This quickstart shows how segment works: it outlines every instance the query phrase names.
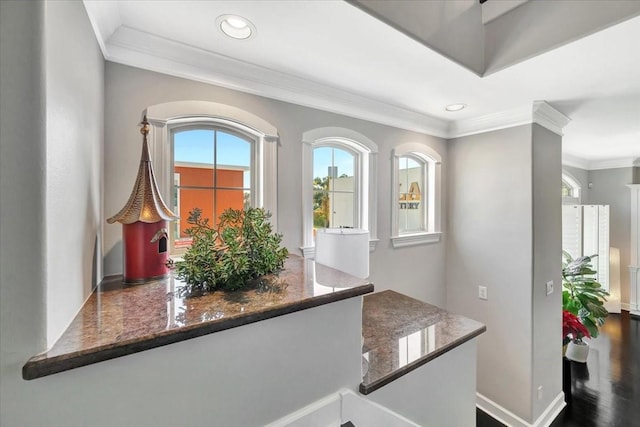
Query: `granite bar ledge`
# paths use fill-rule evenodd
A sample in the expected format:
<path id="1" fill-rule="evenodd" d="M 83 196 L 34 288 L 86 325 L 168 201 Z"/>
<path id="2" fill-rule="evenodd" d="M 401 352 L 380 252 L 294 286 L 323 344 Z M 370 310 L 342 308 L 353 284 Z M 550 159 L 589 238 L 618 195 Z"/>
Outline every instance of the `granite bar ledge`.
<path id="1" fill-rule="evenodd" d="M 485 332 L 486 326 L 473 320 L 446 311 L 437 307 L 390 290 L 364 296 L 363 309 L 363 380 L 358 389 L 363 394 L 369 394 Z"/>
<path id="2" fill-rule="evenodd" d="M 71 324 L 51 349 L 30 359 L 23 367 L 22 373 L 24 380 L 29 380 L 170 344 L 354 297 L 373 292 L 373 285 L 361 279 L 291 254 L 286 261 L 284 270 L 275 276 L 276 285 L 227 293 L 220 291 L 192 298 L 181 297 L 176 290 L 181 284 L 177 279 L 170 278 L 139 285 L 124 285 L 121 280 L 106 281 L 93 292 Z"/>

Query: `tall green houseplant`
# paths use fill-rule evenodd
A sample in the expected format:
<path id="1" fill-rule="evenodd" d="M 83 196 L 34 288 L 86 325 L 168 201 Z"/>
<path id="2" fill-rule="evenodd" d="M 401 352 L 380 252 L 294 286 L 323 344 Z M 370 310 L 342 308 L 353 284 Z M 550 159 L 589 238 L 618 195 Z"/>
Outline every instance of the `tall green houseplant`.
<path id="1" fill-rule="evenodd" d="M 606 298 L 610 294 L 594 279 L 597 272 L 593 270 L 591 262 L 596 255 L 580 257 L 574 260 L 566 251 L 563 251 L 563 267 L 562 271 L 563 285 L 563 308 L 578 317 L 583 325 L 587 328 L 591 337 L 596 338 L 599 334 L 598 328 L 603 325 L 608 312 L 604 305 Z"/>

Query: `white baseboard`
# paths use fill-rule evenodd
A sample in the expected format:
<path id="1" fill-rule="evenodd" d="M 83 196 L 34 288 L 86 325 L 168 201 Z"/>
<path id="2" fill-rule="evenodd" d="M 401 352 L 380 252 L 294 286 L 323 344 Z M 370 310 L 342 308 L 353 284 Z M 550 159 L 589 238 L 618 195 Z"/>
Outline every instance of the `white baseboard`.
<path id="1" fill-rule="evenodd" d="M 622 302 L 621 305 L 621 310 L 628 311 L 630 311 L 630 305 L 631 304 Z"/>
<path id="2" fill-rule="evenodd" d="M 342 389 L 335 393 L 314 402 L 267 425 L 266 427 L 317 427 L 338 426 L 350 420 L 355 426 L 400 427 L 420 427 L 419 425 L 397 413 L 362 396 L 349 389 Z"/>
<path id="3" fill-rule="evenodd" d="M 510 427 L 548 427 L 555 419 L 565 406 L 564 393 L 561 391 L 551 403 L 533 424 L 529 423 L 510 411 L 479 393 L 476 393 L 477 399 L 477 407 L 498 421 Z"/>

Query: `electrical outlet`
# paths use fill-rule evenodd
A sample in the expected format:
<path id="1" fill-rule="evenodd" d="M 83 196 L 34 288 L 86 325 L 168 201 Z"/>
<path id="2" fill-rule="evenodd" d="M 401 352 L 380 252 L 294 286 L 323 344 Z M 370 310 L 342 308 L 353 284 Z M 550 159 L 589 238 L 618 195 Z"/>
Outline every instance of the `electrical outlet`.
<path id="1" fill-rule="evenodd" d="M 479 286 L 478 289 L 478 296 L 480 299 L 487 300 L 488 298 L 488 291 L 486 286 Z"/>
<path id="2" fill-rule="evenodd" d="M 554 283 L 553 281 L 550 281 L 546 282 L 546 295 L 549 295 L 553 293 L 554 287 Z"/>

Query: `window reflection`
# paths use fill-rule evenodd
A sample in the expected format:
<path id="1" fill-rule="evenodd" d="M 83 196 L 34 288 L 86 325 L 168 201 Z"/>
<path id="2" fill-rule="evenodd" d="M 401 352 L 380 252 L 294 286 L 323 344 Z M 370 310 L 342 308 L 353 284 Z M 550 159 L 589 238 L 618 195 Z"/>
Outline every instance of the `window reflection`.
<path id="1" fill-rule="evenodd" d="M 398 339 L 398 367 L 403 367 L 413 362 L 435 350 L 435 334 L 435 324 L 423 329 Z"/>

